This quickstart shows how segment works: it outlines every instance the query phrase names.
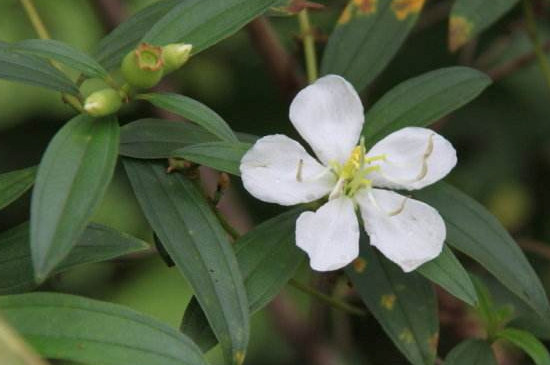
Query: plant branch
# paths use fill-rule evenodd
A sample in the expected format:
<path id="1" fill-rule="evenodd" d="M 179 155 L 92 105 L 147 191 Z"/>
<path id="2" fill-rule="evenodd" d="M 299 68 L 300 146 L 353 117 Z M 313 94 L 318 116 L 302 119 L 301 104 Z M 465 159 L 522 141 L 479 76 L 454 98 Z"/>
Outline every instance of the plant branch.
<path id="1" fill-rule="evenodd" d="M 315 46 L 315 41 L 313 31 L 311 26 L 307 9 L 303 9 L 305 10 L 300 11 L 298 15 L 301 32 L 303 40 L 305 61 L 306 67 L 306 71 L 309 83 L 313 83 L 318 77 L 317 60 Z"/>
<path id="2" fill-rule="evenodd" d="M 251 22 L 247 27 L 250 39 L 253 46 L 263 59 L 272 77 L 277 83 L 280 90 L 285 97 L 292 98 L 296 93 L 300 89 L 304 86 L 305 82 L 302 75 L 297 72 L 297 61 L 289 54 L 281 43 L 269 20 L 264 17 L 259 17 Z"/>
<path id="3" fill-rule="evenodd" d="M 540 68 L 549 89 L 550 91 L 550 64 L 547 59 L 538 33 L 535 15 L 531 2 L 531 0 L 524 0 L 523 3 L 524 14 L 526 25 L 526 29 L 534 48 L 534 52 Z"/>
<path id="4" fill-rule="evenodd" d="M 290 279 L 288 284 L 295 288 L 317 299 L 322 301 L 332 307 L 356 316 L 366 316 L 367 314 L 365 311 L 357 307 L 329 296 L 318 291 L 313 288 L 294 279 Z"/>

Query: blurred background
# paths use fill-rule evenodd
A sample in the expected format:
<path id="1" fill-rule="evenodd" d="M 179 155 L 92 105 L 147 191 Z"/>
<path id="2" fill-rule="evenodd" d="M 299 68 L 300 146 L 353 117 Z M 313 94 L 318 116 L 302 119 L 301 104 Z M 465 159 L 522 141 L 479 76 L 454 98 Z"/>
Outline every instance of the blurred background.
<path id="1" fill-rule="evenodd" d="M 500 67 L 530 51 L 532 47 L 521 26 L 521 10 L 516 9 L 458 54 L 451 54 L 447 48 L 447 17 L 451 2 L 445 0 L 429 1 L 417 27 L 394 60 L 363 96 L 367 108 L 393 86 L 409 78 L 437 68 L 461 64 L 487 71 L 497 78 L 496 82 L 475 101 L 436 124 L 437 129 L 454 144 L 459 154 L 459 163 L 448 180 L 485 205 L 499 218 L 523 247 L 546 287 L 550 291 L 550 188 L 550 91 L 544 82 L 536 61 L 499 74 Z M 314 363 L 317 356 L 328 364 L 350 364 L 397 365 L 406 363 L 372 318 L 357 320 L 329 310 L 311 301 L 303 294 L 289 287 L 284 294 L 284 301 L 254 316 L 248 364 L 291 364 Z M 260 135 L 282 133 L 296 137 L 288 119 L 288 107 L 292 94 L 281 89 L 269 72 L 253 41 L 254 30 L 250 27 L 194 58 L 182 69 L 169 78 L 167 87 L 201 101 L 219 113 L 235 130 Z M 176 269 L 169 269 L 156 255 L 84 266 L 57 276 L 48 282 L 44 289 L 77 294 L 123 304 L 177 327 L 192 292 Z M 74 113 L 61 100 L 59 94 L 28 86 L 0 81 L 0 173 L 37 164 L 50 138 Z M 91 53 L 100 39 L 119 22 L 154 0 L 55 0 L 36 0 L 37 5 L 53 37 Z M 114 181 L 94 221 L 109 225 L 151 242 L 152 233 L 139 209 L 123 171 L 119 167 Z M 478 332 L 475 316 L 441 292 L 440 304 L 442 329 L 440 351 L 443 355 L 462 338 Z M 35 36 L 17 0 L 5 0 L 0 3 L 0 41 L 13 42 Z M 270 17 L 270 21 L 288 52 L 301 64 L 301 50 L 296 19 L 291 17 Z M 317 32 L 319 53 L 346 2 L 342 0 L 326 0 L 324 10 L 312 13 Z M 281 211 L 275 206 L 255 202 L 234 182 L 235 193 L 250 212 L 252 223 L 258 223 Z M 29 195 L 0 212 L 0 232 L 28 219 Z M 307 350 L 308 344 L 289 340 L 289 331 L 299 331 L 301 323 L 315 317 L 315 333 L 327 342 Z M 126 123 L 141 117 L 152 116 L 154 112 L 144 104 L 125 111 L 121 122 Z M 502 364 L 529 364 L 528 360 L 510 349 L 501 348 Z M 509 303 L 509 295 L 495 283 L 489 282 L 493 295 L 504 303 Z M 536 12 L 548 19 L 550 8 L 542 1 Z M 289 318 L 285 312 L 285 302 L 296 307 Z M 221 356 L 216 348 L 209 355 L 215 364 Z M 546 36 L 548 21 L 539 23 L 539 30 Z M 309 281 L 308 270 L 303 268 L 298 275 Z"/>

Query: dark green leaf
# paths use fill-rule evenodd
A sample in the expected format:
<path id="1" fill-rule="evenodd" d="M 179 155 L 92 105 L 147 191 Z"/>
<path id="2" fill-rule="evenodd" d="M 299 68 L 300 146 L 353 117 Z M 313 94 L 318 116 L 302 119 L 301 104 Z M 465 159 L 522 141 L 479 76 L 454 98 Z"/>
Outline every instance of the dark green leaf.
<path id="1" fill-rule="evenodd" d="M 295 226 L 296 220 L 303 210 L 299 209 L 294 209 L 266 221 L 259 225 L 236 241 L 236 256 L 244 279 L 251 315 L 261 309 L 274 298 L 293 275 L 298 267 L 305 260 L 305 255 L 295 244 Z M 217 343 L 216 339 L 209 326 L 204 314 L 195 298 L 193 298 L 186 310 L 181 326 L 181 330 L 196 342 L 203 351 L 209 350 Z"/>
<path id="2" fill-rule="evenodd" d="M 445 183 L 440 183 L 414 193 L 417 198 L 426 202 L 437 209 L 446 222 L 447 228 L 447 243 L 476 260 L 490 272 L 509 289 L 521 298 L 543 317 L 548 316 L 550 310 L 545 292 L 539 279 L 521 250 L 502 226 L 486 209 L 465 194 Z"/>
<path id="3" fill-rule="evenodd" d="M 550 354 L 544 345 L 533 335 L 529 332 L 513 328 L 506 328 L 498 333 L 496 337 L 509 341 L 524 351 L 532 358 L 536 365 L 550 365 Z"/>
<path id="4" fill-rule="evenodd" d="M 97 224 L 91 224 L 85 230 L 68 256 L 54 269 L 55 273 L 61 272 L 78 265 L 96 262 L 100 262 L 145 249 L 149 246 L 144 242 L 126 234 L 117 231 L 111 228 Z M 28 224 L 23 224 L 0 234 L 0 295 L 12 293 L 18 293 L 32 289 L 36 286 L 32 265 L 29 241 L 29 229 Z"/>
<path id="5" fill-rule="evenodd" d="M 54 40 L 32 39 L 28 39 L 12 45 L 11 49 L 17 52 L 28 53 L 40 57 L 54 60 L 62 63 L 90 77 L 105 78 L 108 74 L 106 70 L 95 60 L 83 52 L 65 43 Z"/>
<path id="6" fill-rule="evenodd" d="M 477 339 L 470 339 L 461 343 L 452 350 L 447 356 L 443 365 L 498 365 L 491 348 L 490 344 L 485 341 Z"/>
<path id="7" fill-rule="evenodd" d="M 168 93 L 154 93 L 150 94 L 140 95 L 140 98 L 148 101 L 157 107 L 164 109 L 188 119 L 199 125 L 209 132 L 215 135 L 221 140 L 231 142 L 238 142 L 237 138 L 227 123 L 215 112 L 203 104 L 195 100 L 178 94 Z"/>
<path id="8" fill-rule="evenodd" d="M 95 52 L 96 59 L 106 68 L 110 70 L 119 66 L 124 56 L 137 46 L 142 37 L 151 29 L 152 25 L 158 21 L 177 5 L 181 3 L 181 0 L 165 0 L 156 2 L 140 11 L 121 24 L 109 34 L 100 41 L 97 52 Z"/>
<path id="9" fill-rule="evenodd" d="M 367 239 L 363 236 L 360 243 L 359 264 L 350 265 L 345 269 L 356 290 L 365 304 L 397 347 L 413 365 L 433 365 L 436 356 L 439 328 L 436 297 L 432 287 L 425 279 L 415 273 L 405 273 L 398 267 L 383 257 L 371 247 Z"/>
<path id="10" fill-rule="evenodd" d="M 350 0 L 329 39 L 322 61 L 321 74 L 337 74 L 342 76 L 352 83 L 358 91 L 362 90 L 382 71 L 395 55 L 416 22 L 424 1 L 396 0 L 388 1 L 362 1 L 360 6 L 356 0 Z"/>
<path id="11" fill-rule="evenodd" d="M 207 365 L 199 348 L 187 337 L 176 330 L 154 319 L 122 306 L 65 294 L 41 293 L 25 294 L 0 297 L 0 310 L 5 319 L 44 357 L 97 365 L 125 365 L 148 364 L 177 365 Z"/>
<path id="12" fill-rule="evenodd" d="M 249 336 L 249 314 L 244 285 L 233 250 L 225 232 L 196 185 L 179 173 L 167 174 L 162 164 L 152 163 L 140 160 L 125 159 L 124 163 L 134 191 L 149 222 L 178 268 L 190 283 L 201 306 L 205 312 L 209 323 L 222 346 L 227 361 L 240 364 L 244 358 Z"/>
<path id="13" fill-rule="evenodd" d="M 473 306 L 477 303 L 477 294 L 470 278 L 468 274 L 461 264 L 446 244 L 441 254 L 435 259 L 426 263 L 417 269 L 418 272 L 456 297 Z"/>
<path id="14" fill-rule="evenodd" d="M 216 136 L 208 132 L 202 128 L 191 123 L 180 121 L 176 121 L 157 119 L 141 119 L 125 125 L 121 129 L 121 135 L 120 154 L 129 157 L 145 159 L 155 159 L 168 158 L 174 150 L 190 145 L 219 140 Z"/>
<path id="15" fill-rule="evenodd" d="M 225 142 L 210 142 L 191 145 L 174 151 L 173 150 L 172 157 L 180 158 L 206 166 L 235 175 L 240 176 L 240 162 L 244 154 L 250 149 L 252 145 L 247 143 L 233 142 Z"/>
<path id="16" fill-rule="evenodd" d="M 193 44 L 193 53 L 195 54 L 207 48 L 238 31 L 242 27 L 250 21 L 261 14 L 274 4 L 276 0 L 189 0 L 181 2 L 151 28 L 144 37 L 143 41 L 159 45 L 182 42 Z"/>
<path id="17" fill-rule="evenodd" d="M 31 250 L 36 279 L 41 282 L 69 253 L 86 226 L 88 221 L 101 201 L 113 174 L 118 155 L 119 127 L 117 119 L 113 117 L 94 119 L 85 115 L 79 115 L 67 123 L 54 137 L 47 148 L 38 169 L 31 205 L 31 230 L 30 234 Z"/>
<path id="18" fill-rule="evenodd" d="M 511 9 L 515 5 L 520 1 L 518 0 L 493 0 L 489 1 L 481 0 L 456 0 L 451 10 L 449 26 L 449 50 L 455 51 L 467 43 L 483 31 L 489 27 Z"/>
<path id="19" fill-rule="evenodd" d="M 424 127 L 468 103 L 480 94 L 491 82 L 490 78 L 477 70 L 465 67 L 450 67 L 429 72 L 420 76 L 410 79 L 398 85 L 387 93 L 368 111 L 363 132 L 370 146 L 387 135 L 404 127 L 411 126 Z"/>
<path id="20" fill-rule="evenodd" d="M 26 192 L 33 185 L 36 173 L 36 167 L 33 166 L 28 168 L 9 172 L 0 175 L 0 209 L 2 209 L 10 204 Z"/>
<path id="21" fill-rule="evenodd" d="M 9 49 L 9 45 L 2 43 L 0 47 L 0 79 L 24 83 L 78 96 L 79 91 L 74 83 L 62 73 L 46 62 L 35 57 L 14 52 Z"/>

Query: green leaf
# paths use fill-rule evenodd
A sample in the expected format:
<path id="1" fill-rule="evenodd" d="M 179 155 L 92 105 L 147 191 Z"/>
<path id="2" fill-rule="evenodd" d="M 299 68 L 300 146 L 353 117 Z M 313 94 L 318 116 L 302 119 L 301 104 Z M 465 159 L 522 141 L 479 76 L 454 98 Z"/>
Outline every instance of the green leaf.
<path id="1" fill-rule="evenodd" d="M 223 141 L 234 142 L 238 142 L 237 138 L 227 123 L 215 112 L 202 103 L 187 97 L 178 94 L 170 93 L 153 93 L 141 95 L 138 98 L 146 100 L 157 107 L 179 115 L 192 121 L 199 125 L 209 132 L 213 134 Z"/>
<path id="2" fill-rule="evenodd" d="M 523 253 L 511 237 L 492 214 L 470 197 L 451 186 L 444 183 L 440 183 L 414 193 L 414 196 L 436 208 L 444 219 L 447 226 L 447 234 L 446 243 L 476 260 L 509 289 L 517 295 L 543 317 L 548 316 L 550 309 L 544 289 L 539 279 Z"/>
<path id="3" fill-rule="evenodd" d="M 46 365 L 47 363 L 39 358 L 9 326 L 0 318 L 0 363 L 8 365 Z"/>
<path id="4" fill-rule="evenodd" d="M 490 1 L 478 0 L 456 0 L 451 10 L 449 25 L 449 49 L 454 52 L 489 27 L 510 10 L 520 1 L 518 0 L 494 0 Z"/>
<path id="5" fill-rule="evenodd" d="M 124 56 L 138 45 L 141 39 L 151 28 L 158 21 L 177 5 L 181 4 L 181 0 L 162 0 L 154 3 L 138 12 L 121 24 L 115 29 L 100 41 L 98 48 L 95 54 L 96 59 L 106 68 L 110 70 L 119 66 Z"/>
<path id="6" fill-rule="evenodd" d="M 252 145 L 247 143 L 222 142 L 210 142 L 191 145 L 174 151 L 173 150 L 172 157 L 180 158 L 206 166 L 238 176 L 240 176 L 240 162 L 244 154 L 250 149 Z"/>
<path id="7" fill-rule="evenodd" d="M 85 230 L 68 256 L 54 269 L 53 273 L 58 273 L 78 265 L 109 260 L 127 254 L 143 250 L 148 247 L 147 243 L 103 225 L 91 224 Z M 35 288 L 36 284 L 34 278 L 29 241 L 29 225 L 25 223 L 0 234 L 0 295 L 23 292 Z"/>
<path id="8" fill-rule="evenodd" d="M 478 96 L 491 82 L 490 78 L 477 70 L 465 67 L 451 67 L 432 71 L 408 80 L 396 86 L 387 93 L 368 111 L 363 132 L 370 146 L 387 135 L 404 127 L 411 126 L 424 127 L 438 120 L 442 117 L 463 106 Z"/>
<path id="9" fill-rule="evenodd" d="M 485 341 L 477 339 L 470 339 L 461 343 L 452 350 L 447 356 L 443 365 L 498 365 L 491 348 L 490 344 Z"/>
<path id="10" fill-rule="evenodd" d="M 472 306 L 476 305 L 477 299 L 477 295 L 473 284 L 468 274 L 459 261 L 448 247 L 449 246 L 445 245 L 442 252 L 437 258 L 426 263 L 417 269 L 418 272 L 433 282 L 439 285 L 451 294 Z"/>
<path id="11" fill-rule="evenodd" d="M 176 330 L 154 319 L 122 306 L 65 294 L 41 293 L 26 294 L 0 297 L 0 311 L 9 324 L 22 334 L 38 353 L 47 358 L 73 361 L 90 364 L 115 365 L 157 364 L 170 365 L 207 365 L 199 348 L 187 337 Z"/>
<path id="12" fill-rule="evenodd" d="M 5 79 L 11 81 L 24 83 L 78 96 L 79 92 L 78 89 L 72 81 L 62 73 L 46 62 L 40 59 L 27 55 L 25 55 L 11 51 L 8 44 L 4 43 L 0 43 L 0 79 Z"/>
<path id="13" fill-rule="evenodd" d="M 169 158 L 174 150 L 182 148 L 192 144 L 196 144 L 219 140 L 216 136 L 208 132 L 201 127 L 188 122 L 157 119 L 141 119 L 125 125 L 121 128 L 120 145 L 120 154 L 129 157 L 145 159 L 161 159 Z"/>
<path id="14" fill-rule="evenodd" d="M 85 115 L 79 115 L 68 122 L 53 138 L 47 148 L 38 169 L 31 205 L 30 239 L 33 264 L 37 281 L 42 281 L 69 253 L 102 199 L 113 174 L 118 155 L 119 127 L 117 119 L 113 117 L 94 119 Z"/>
<path id="15" fill-rule="evenodd" d="M 294 274 L 296 270 L 304 261 L 306 255 L 295 245 L 295 225 L 298 217 L 304 209 L 296 208 L 266 221 L 256 227 L 236 241 L 235 245 L 236 255 L 245 285 L 251 314 L 260 310 L 275 297 Z M 196 342 L 203 351 L 209 351 L 217 342 L 205 316 L 197 301 L 194 297 L 186 309 L 181 326 L 181 330 Z"/>
<path id="16" fill-rule="evenodd" d="M 165 15 L 160 21 L 156 22 L 143 38 L 145 42 L 160 45 L 183 42 L 193 44 L 193 55 L 211 46 L 236 32 L 250 21 L 261 14 L 274 4 L 277 0 L 188 0 L 182 2 Z"/>
<path id="17" fill-rule="evenodd" d="M 244 358 L 249 336 L 249 314 L 244 285 L 233 250 L 225 232 L 203 196 L 195 184 L 179 173 L 167 174 L 162 164 L 124 158 L 124 164 L 136 195 L 146 217 L 168 253 L 178 268 L 193 287 L 196 296 L 206 314 L 209 323 L 222 346 L 227 362 L 240 364 Z"/>
<path id="18" fill-rule="evenodd" d="M 498 333 L 496 337 L 509 341 L 524 351 L 532 358 L 536 365 L 550 365 L 550 355 L 546 347 L 533 335 L 529 332 L 513 328 L 506 328 Z"/>
<path id="19" fill-rule="evenodd" d="M 405 273 L 398 267 L 386 259 L 371 247 L 366 237 L 361 236 L 359 261 L 345 269 L 347 273 L 362 300 L 396 346 L 413 365 L 433 365 L 436 354 L 439 328 L 436 297 L 433 289 L 427 281 L 416 273 Z"/>
<path id="20" fill-rule="evenodd" d="M 362 1 L 362 5 L 358 5 L 356 0 L 350 0 L 330 37 L 322 60 L 321 69 L 321 74 L 337 74 L 342 76 L 354 85 L 358 91 L 363 90 L 389 63 L 403 43 L 416 21 L 424 1 L 395 0 L 389 1 Z"/>
<path id="21" fill-rule="evenodd" d="M 83 52 L 65 43 L 55 40 L 29 39 L 14 44 L 10 47 L 14 52 L 28 53 L 43 58 L 51 59 L 62 63 L 76 70 L 81 72 L 85 75 L 92 77 L 103 78 L 107 77 L 108 73 L 98 62 Z"/>
<path id="22" fill-rule="evenodd" d="M 0 209 L 4 208 L 23 195 L 27 190 L 31 188 L 34 183 L 36 172 L 36 167 L 34 166 L 28 168 L 9 172 L 0 175 Z"/>

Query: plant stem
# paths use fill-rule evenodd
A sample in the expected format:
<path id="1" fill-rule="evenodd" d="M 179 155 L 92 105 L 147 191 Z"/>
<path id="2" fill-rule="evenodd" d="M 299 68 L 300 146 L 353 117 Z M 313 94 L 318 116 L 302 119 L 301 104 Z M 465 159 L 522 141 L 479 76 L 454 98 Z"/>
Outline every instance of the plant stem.
<path id="1" fill-rule="evenodd" d="M 33 0 L 20 0 L 21 3 L 27 15 L 33 26 L 33 27 L 40 39 L 49 39 L 51 38 L 48 31 L 39 15 L 33 2 Z"/>
<path id="2" fill-rule="evenodd" d="M 314 36 L 312 28 L 310 22 L 307 9 L 303 9 L 298 15 L 300 27 L 303 39 L 305 61 L 306 65 L 306 71 L 309 83 L 313 83 L 318 77 L 317 61 Z"/>
<path id="3" fill-rule="evenodd" d="M 537 30 L 537 26 L 534 11 L 531 2 L 533 0 L 523 0 L 523 7 L 526 25 L 526 29 L 530 39 L 533 45 L 539 66 L 549 89 L 550 89 L 550 64 L 547 59 Z"/>
<path id="4" fill-rule="evenodd" d="M 329 296 L 318 291 L 294 279 L 290 279 L 289 282 L 290 285 L 299 290 L 310 295 L 315 298 L 320 300 L 324 302 L 333 308 L 338 309 L 353 315 L 362 316 L 366 316 L 367 313 L 363 310 L 359 308 L 352 305 Z"/>
<path id="5" fill-rule="evenodd" d="M 226 219 L 216 206 L 213 206 L 213 210 L 220 223 L 222 226 L 231 237 L 235 240 L 236 240 L 241 237 L 241 235 Z"/>
<path id="6" fill-rule="evenodd" d="M 35 6 L 33 0 L 20 0 L 21 3 L 29 20 L 30 20 L 33 27 L 40 39 L 51 39 L 50 35 Z M 78 98 L 70 94 L 62 93 L 62 100 L 69 105 L 74 108 L 77 112 L 81 113 L 83 110 L 82 104 Z M 52 61 L 51 64 L 55 67 L 61 71 L 63 71 L 60 65 Z"/>

